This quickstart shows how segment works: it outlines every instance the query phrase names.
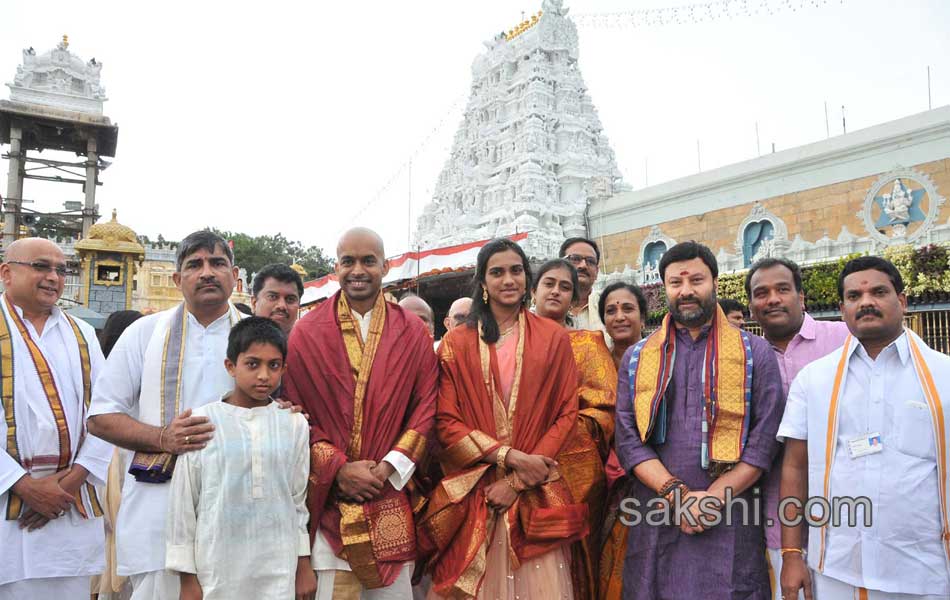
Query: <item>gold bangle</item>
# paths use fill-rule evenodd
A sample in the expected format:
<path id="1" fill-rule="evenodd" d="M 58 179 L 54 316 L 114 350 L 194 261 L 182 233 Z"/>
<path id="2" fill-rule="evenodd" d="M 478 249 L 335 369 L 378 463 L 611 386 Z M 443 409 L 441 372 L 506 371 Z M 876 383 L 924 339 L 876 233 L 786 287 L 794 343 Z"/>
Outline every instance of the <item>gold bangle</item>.
<path id="1" fill-rule="evenodd" d="M 163 441 L 163 437 L 165 432 L 167 428 L 167 425 L 163 425 L 160 434 L 159 443 L 159 447 L 162 453 L 167 452 L 164 447 Z"/>
<path id="2" fill-rule="evenodd" d="M 519 490 L 515 485 L 513 481 L 514 473 L 509 473 L 504 479 L 511 489 L 516 493 L 519 493 L 523 490 Z"/>
<path id="3" fill-rule="evenodd" d="M 784 559 L 785 554 L 790 553 L 797 553 L 801 555 L 802 559 L 806 559 L 806 550 L 799 548 L 780 548 L 780 556 Z"/>
<path id="4" fill-rule="evenodd" d="M 507 467 L 505 463 L 506 458 L 511 448 L 510 446 L 500 446 L 497 452 L 497 465 L 499 469 L 503 471 L 508 471 Z"/>

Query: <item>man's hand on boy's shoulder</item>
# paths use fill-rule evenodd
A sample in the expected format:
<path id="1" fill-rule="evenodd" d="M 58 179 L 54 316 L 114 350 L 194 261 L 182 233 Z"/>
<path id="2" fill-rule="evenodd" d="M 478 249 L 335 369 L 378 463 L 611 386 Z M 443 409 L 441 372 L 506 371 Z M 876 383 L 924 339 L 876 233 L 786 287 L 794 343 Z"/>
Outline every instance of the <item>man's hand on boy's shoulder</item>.
<path id="1" fill-rule="evenodd" d="M 303 412 L 303 407 L 292 403 L 289 401 L 282 398 L 276 398 L 275 401 L 280 409 L 288 409 L 294 413 L 302 413 L 309 423 L 309 415 Z"/>
<path id="2" fill-rule="evenodd" d="M 298 559 L 295 581 L 295 600 L 314 600 L 317 584 L 315 573 L 311 565 L 310 556 L 300 556 Z"/>

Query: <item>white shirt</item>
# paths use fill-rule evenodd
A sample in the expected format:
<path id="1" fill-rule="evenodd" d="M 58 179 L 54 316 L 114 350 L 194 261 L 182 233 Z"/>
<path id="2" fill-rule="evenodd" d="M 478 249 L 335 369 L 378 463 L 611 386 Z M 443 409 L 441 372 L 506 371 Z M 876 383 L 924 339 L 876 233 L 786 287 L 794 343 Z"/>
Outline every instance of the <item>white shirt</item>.
<path id="1" fill-rule="evenodd" d="M 588 330 L 601 332 L 609 349 L 613 349 L 613 341 L 606 332 L 605 326 L 602 322 L 599 315 L 599 295 L 592 290 L 588 298 L 588 302 L 578 314 L 571 313 L 571 324 L 568 329 L 577 330 Z"/>
<path id="2" fill-rule="evenodd" d="M 311 555 L 311 563 L 315 570 L 336 570 L 351 571 L 348 563 L 335 555 L 329 543 L 318 528 L 315 537 Z M 390 464 L 394 469 L 388 480 L 395 490 L 399 491 L 408 483 L 415 470 L 415 463 L 403 454 L 396 451 L 389 451 L 382 460 Z M 351 315 L 359 323 L 362 339 L 367 340 L 372 314 L 372 309 L 361 315 L 351 308 Z"/>
<path id="3" fill-rule="evenodd" d="M 858 510 L 858 527 L 848 527 L 846 513 L 840 527 L 829 527 L 826 536 L 824 575 L 854 586 L 894 593 L 950 595 L 950 588 L 940 536 L 941 526 L 935 446 L 929 410 L 916 375 L 905 333 L 887 347 L 873 361 L 860 343 L 853 342 L 843 391 L 839 401 L 837 445 L 831 474 L 830 493 L 832 497 L 868 497 L 872 506 L 872 527 L 864 527 L 863 509 Z M 808 406 L 818 387 L 834 379 L 840 354 L 836 352 L 806 366 L 792 383 L 778 437 L 805 440 L 812 436 L 826 436 L 826 430 L 808 431 Z M 873 433 L 880 433 L 884 451 L 852 459 L 849 452 L 848 441 Z M 809 561 L 817 560 L 819 537 L 815 531 L 810 537 Z M 821 495 L 821 490 L 809 489 L 809 496 Z"/>
<path id="4" fill-rule="evenodd" d="M 215 402 L 196 409 L 193 414 L 207 416 L 215 427 L 215 436 L 204 449 L 180 455 L 171 481 L 167 528 L 166 569 L 197 574 L 205 600 L 244 598 L 294 598 L 297 557 L 310 554 L 306 500 L 309 470 L 309 425 L 302 414 L 280 409 L 275 403 L 262 407 L 244 408 L 223 402 Z"/>
<path id="5" fill-rule="evenodd" d="M 126 473 L 116 525 L 117 573 L 122 576 L 161 570 L 165 562 L 165 527 L 169 484 L 137 483 L 133 477 Z M 230 314 L 226 313 L 205 328 L 189 312 L 184 343 L 183 373 L 181 380 L 180 410 L 194 409 L 217 400 L 233 388 L 233 381 L 224 368 L 228 336 L 231 328 Z M 94 390 L 90 415 L 122 413 L 138 419 L 140 390 L 145 353 L 157 324 L 168 315 L 166 311 L 141 318 L 132 324 L 122 335 L 114 347 Z M 129 463 L 132 453 L 125 451 L 125 464 Z"/>
<path id="6" fill-rule="evenodd" d="M 104 532 L 102 519 L 92 516 L 85 491 L 83 497 L 88 519 L 83 519 L 74 508 L 33 533 L 19 528 L 18 522 L 5 520 L 10 487 L 28 472 L 4 450 L 0 455 L 0 578 L 0 585 L 19 580 L 50 577 L 87 576 L 101 573 L 104 566 Z M 111 445 L 86 433 L 86 414 L 82 399 L 81 378 L 77 341 L 71 326 L 60 309 L 54 307 L 40 335 L 30 321 L 24 319 L 23 323 L 48 363 L 62 403 L 76 463 L 88 470 L 87 482 L 104 487 L 112 451 Z M 59 439 L 48 401 L 26 346 L 12 321 L 8 319 L 14 355 L 14 411 L 21 459 L 58 452 Z M 104 360 L 93 328 L 81 320 L 75 319 L 89 349 L 92 382 L 102 369 Z M 56 469 L 52 467 L 32 467 L 29 474 L 34 477 L 47 477 Z M 0 442 L 6 450 L 7 423 L 0 418 Z M 22 317 L 22 310 L 14 305 L 14 309 Z M 83 443 L 74 451 L 81 438 Z"/>

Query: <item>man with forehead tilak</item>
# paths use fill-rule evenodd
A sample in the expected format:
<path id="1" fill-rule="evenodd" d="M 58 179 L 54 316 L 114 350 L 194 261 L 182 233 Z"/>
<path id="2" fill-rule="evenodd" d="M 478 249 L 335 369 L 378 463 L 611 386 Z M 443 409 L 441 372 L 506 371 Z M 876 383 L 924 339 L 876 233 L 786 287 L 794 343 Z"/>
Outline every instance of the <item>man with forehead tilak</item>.
<path id="1" fill-rule="evenodd" d="M 0 425 L 0 440 L 5 450 L 0 456 L 0 600 L 31 598 L 89 598 L 91 577 L 104 569 L 104 530 L 99 486 L 104 486 L 113 447 L 87 434 L 86 421 L 93 384 L 103 365 L 103 357 L 93 328 L 67 315 L 56 306 L 68 273 L 63 252 L 52 241 L 27 237 L 12 243 L 6 250 L 0 273 L 5 290 L 0 300 L 0 386 L 4 417 Z"/>
<path id="2" fill-rule="evenodd" d="M 623 598 L 634 600 L 678 598 L 769 600 L 770 590 L 762 525 L 742 513 L 754 514 L 754 485 L 771 464 L 779 445 L 775 437 L 785 404 L 775 355 L 765 341 L 729 324 L 716 299 L 718 266 L 710 249 L 693 241 L 674 245 L 663 256 L 659 264 L 670 311 L 657 331 L 628 350 L 620 364 L 617 400 L 616 453 L 626 473 L 631 476 L 631 500 L 638 502 L 637 514 L 624 515 L 631 525 L 623 576 Z M 666 511 L 670 518 L 652 519 L 657 497 L 681 504 L 687 512 Z M 730 494 L 748 506 L 724 504 Z M 709 518 L 699 518 L 701 509 Z"/>
<path id="3" fill-rule="evenodd" d="M 825 498 L 831 505 L 810 501 L 811 517 L 832 520 L 812 522 L 806 545 L 802 536 L 804 524 L 782 523 L 782 544 L 785 553 L 781 575 L 782 596 L 791 600 L 801 592 L 807 600 L 933 600 L 950 598 L 950 481 L 947 470 L 950 455 L 947 418 L 950 413 L 950 357 L 930 349 L 919 336 L 902 325 L 907 303 L 901 275 L 892 263 L 877 256 L 863 256 L 847 262 L 837 280 L 841 314 L 851 334 L 840 348 L 806 366 L 792 382 L 778 437 L 786 440 L 781 483 L 782 502 L 794 497 L 802 507 L 805 498 Z M 794 519 L 804 511 L 785 505 L 785 518 Z M 858 501 L 839 512 L 833 507 L 848 498 Z"/>
<path id="4" fill-rule="evenodd" d="M 791 383 L 802 368 L 814 361 L 841 347 L 848 335 L 847 324 L 836 321 L 816 321 L 805 310 L 805 298 L 801 272 L 797 264 L 787 259 L 770 257 L 759 260 L 751 266 L 746 276 L 745 283 L 751 316 L 762 328 L 765 339 L 771 344 L 779 364 L 784 393 L 787 395 Z M 766 523 L 766 535 L 772 588 L 774 600 L 781 600 L 781 587 L 779 581 L 782 565 L 781 526 L 778 517 L 780 495 L 781 467 L 783 455 L 780 451 L 766 477 L 763 487 Z"/>
<path id="5" fill-rule="evenodd" d="M 312 563 L 317 572 L 319 600 L 383 600 L 412 598 L 411 577 L 416 551 L 414 513 L 421 508 L 412 477 L 425 452 L 434 423 L 438 366 L 428 329 L 418 317 L 384 300 L 380 285 L 388 269 L 381 237 L 370 229 L 358 228 L 347 231 L 338 242 L 336 272 L 342 290 L 302 318 L 294 329 L 289 342 L 285 396 L 311 415 L 311 473 L 308 494 L 313 542 Z"/>
<path id="6" fill-rule="evenodd" d="M 89 431 L 127 450 L 121 453 L 126 472 L 116 524 L 116 571 L 119 576 L 129 576 L 133 586 L 133 600 L 178 600 L 180 592 L 179 575 L 166 569 L 166 523 L 169 483 L 178 455 L 202 449 L 214 433 L 207 417 L 190 415 L 193 409 L 218 400 L 233 387 L 233 381 L 224 366 L 229 330 L 243 317 L 229 302 L 238 274 L 228 242 L 212 232 L 204 230 L 187 235 L 179 244 L 173 280 L 185 299 L 174 308 L 138 319 L 123 333 L 110 354 L 93 396 Z"/>

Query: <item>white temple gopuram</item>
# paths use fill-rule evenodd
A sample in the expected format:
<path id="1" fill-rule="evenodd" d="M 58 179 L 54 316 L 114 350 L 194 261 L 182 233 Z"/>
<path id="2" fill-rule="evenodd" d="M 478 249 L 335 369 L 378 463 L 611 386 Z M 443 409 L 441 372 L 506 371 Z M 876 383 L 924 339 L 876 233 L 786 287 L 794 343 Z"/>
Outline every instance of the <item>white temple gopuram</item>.
<path id="1" fill-rule="evenodd" d="M 101 64 L 93 57 L 88 61 L 84 61 L 69 50 L 68 38 L 64 36 L 62 41 L 52 50 L 39 54 L 31 47 L 23 50 L 23 62 L 17 69 L 13 82 L 5 84 L 10 88 L 10 101 L 31 105 L 43 105 L 63 110 L 100 115 L 103 113 L 103 102 L 107 100 L 104 87 L 100 83 Z"/>
<path id="2" fill-rule="evenodd" d="M 578 67 L 578 32 L 561 0 L 544 0 L 541 11 L 513 29 L 484 43 L 488 49 L 473 62 L 471 93 L 449 157 L 438 178 L 433 199 L 418 219 L 414 245 L 423 250 L 528 232 L 521 244 L 532 259 L 554 256 L 564 238 L 587 234 L 586 212 L 590 200 L 609 197 L 624 188 L 615 158 Z"/>

